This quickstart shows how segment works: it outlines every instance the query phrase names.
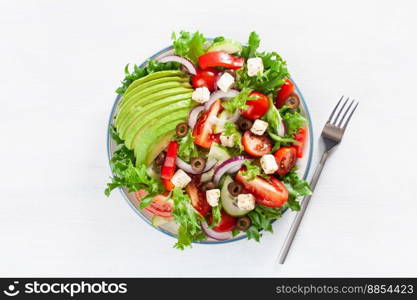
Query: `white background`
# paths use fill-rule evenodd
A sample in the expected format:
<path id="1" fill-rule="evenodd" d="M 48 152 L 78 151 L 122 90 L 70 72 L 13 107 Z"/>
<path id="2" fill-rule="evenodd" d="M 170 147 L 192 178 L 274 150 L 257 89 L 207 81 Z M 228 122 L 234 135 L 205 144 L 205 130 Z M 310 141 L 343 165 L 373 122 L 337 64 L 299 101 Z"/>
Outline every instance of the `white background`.
<path id="1" fill-rule="evenodd" d="M 244 1 L 51 1 L 0 1 L 1 162 L 0 187 L 0 276 L 324 276 L 417 276 L 417 218 L 416 133 L 417 1 L 253 1 L 246 5 Z M 261 243 L 243 241 L 219 246 L 195 245 L 192 250 L 181 252 L 171 248 L 174 240 L 145 224 L 130 208 L 117 190 L 108 198 L 102 194 L 110 173 L 105 148 L 106 125 L 115 96 L 114 90 L 123 76 L 122 70 L 127 62 L 137 63 L 170 43 L 171 31 L 181 29 L 202 31 L 208 36 L 224 35 L 245 42 L 250 31 L 255 30 L 262 36 L 262 49 L 277 50 L 287 60 L 290 71 L 305 96 L 311 111 L 315 133 L 314 167 L 319 157 L 319 133 L 333 106 L 342 94 L 357 98 L 360 104 L 342 143 L 329 159 L 286 263 L 283 267 L 273 265 L 293 217 L 290 213 L 274 224 L 275 233 L 265 235 Z"/>

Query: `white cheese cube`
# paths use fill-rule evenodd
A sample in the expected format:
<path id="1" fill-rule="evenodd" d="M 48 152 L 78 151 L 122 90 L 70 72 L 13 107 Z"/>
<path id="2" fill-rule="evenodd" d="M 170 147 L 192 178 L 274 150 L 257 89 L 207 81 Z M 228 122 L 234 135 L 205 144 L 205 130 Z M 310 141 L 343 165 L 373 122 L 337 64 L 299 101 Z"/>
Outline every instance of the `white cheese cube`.
<path id="1" fill-rule="evenodd" d="M 264 169 L 265 174 L 271 174 L 275 173 L 278 169 L 278 166 L 276 162 L 275 157 L 271 154 L 266 154 L 265 156 L 264 154 L 260 160 L 260 161 L 263 171 Z"/>
<path id="2" fill-rule="evenodd" d="M 247 61 L 247 72 L 249 76 L 255 76 L 258 74 L 262 74 L 264 70 L 264 67 L 262 59 L 260 57 L 257 57 L 253 58 L 249 58 Z"/>
<path id="3" fill-rule="evenodd" d="M 217 82 L 217 86 L 224 92 L 227 92 L 233 86 L 234 82 L 235 81 L 233 76 L 226 72 L 222 74 L 222 75 Z"/>
<path id="4" fill-rule="evenodd" d="M 239 194 L 237 198 L 237 205 L 240 209 L 247 210 L 253 210 L 255 207 L 255 197 L 251 194 Z"/>
<path id="5" fill-rule="evenodd" d="M 250 128 L 251 132 L 252 132 L 257 135 L 263 135 L 266 130 L 268 126 L 268 123 L 262 120 L 258 119 L 253 123 L 251 130 Z"/>
<path id="6" fill-rule="evenodd" d="M 180 169 L 179 168 L 171 179 L 172 184 L 177 188 L 183 188 L 188 185 L 191 181 L 191 177 L 190 177 L 182 170 Z"/>
<path id="7" fill-rule="evenodd" d="M 218 205 L 220 196 L 220 189 L 210 189 L 212 190 L 207 190 L 206 193 L 207 203 L 208 201 L 209 205 L 213 207 Z"/>
<path id="8" fill-rule="evenodd" d="M 222 133 L 220 136 L 220 139 L 222 146 L 227 147 L 233 147 L 234 145 L 234 135 L 227 136 Z"/>
<path id="9" fill-rule="evenodd" d="M 206 87 L 199 87 L 194 90 L 192 94 L 192 99 L 197 102 L 202 103 L 209 101 L 210 97 L 210 92 L 208 88 Z"/>

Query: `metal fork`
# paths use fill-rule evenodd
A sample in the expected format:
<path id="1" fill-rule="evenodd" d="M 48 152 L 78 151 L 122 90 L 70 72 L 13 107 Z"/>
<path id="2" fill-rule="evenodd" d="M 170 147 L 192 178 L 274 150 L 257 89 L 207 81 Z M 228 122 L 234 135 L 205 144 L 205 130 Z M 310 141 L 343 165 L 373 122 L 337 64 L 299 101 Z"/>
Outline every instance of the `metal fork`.
<path id="1" fill-rule="evenodd" d="M 321 136 L 325 145 L 325 149 L 318 166 L 316 168 L 310 183 L 311 189 L 313 192 L 329 155 L 331 149 L 340 143 L 342 139 L 347 126 L 359 103 L 358 101 L 352 110 L 351 108 L 355 102 L 353 99 L 345 110 L 345 108 L 350 98 L 346 99 L 340 109 L 338 109 L 344 97 L 343 95 L 333 110 L 323 129 Z M 302 201 L 300 210 L 298 211 L 287 236 L 278 258 L 278 263 L 283 264 L 286 258 L 292 243 L 311 198 L 311 195 L 306 195 Z M 348 116 L 346 121 L 344 122 L 346 116 Z M 334 116 L 337 111 L 335 119 Z M 342 118 L 340 117 L 343 112 Z"/>

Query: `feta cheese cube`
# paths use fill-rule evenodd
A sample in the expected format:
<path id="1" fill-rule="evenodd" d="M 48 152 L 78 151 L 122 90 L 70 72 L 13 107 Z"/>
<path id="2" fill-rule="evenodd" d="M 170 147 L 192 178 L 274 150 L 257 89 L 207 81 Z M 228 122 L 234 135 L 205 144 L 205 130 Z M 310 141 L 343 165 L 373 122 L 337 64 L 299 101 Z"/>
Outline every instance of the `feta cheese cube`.
<path id="1" fill-rule="evenodd" d="M 220 136 L 220 139 L 222 146 L 227 147 L 233 147 L 234 145 L 234 135 L 227 136 L 222 133 Z"/>
<path id="2" fill-rule="evenodd" d="M 177 188 L 183 188 L 188 185 L 191 181 L 191 177 L 188 176 L 182 169 L 178 169 L 174 175 L 171 179 L 172 184 Z"/>
<path id="3" fill-rule="evenodd" d="M 207 190 L 206 193 L 207 203 L 208 201 L 209 205 L 213 207 L 218 205 L 220 196 L 220 189 L 210 189 L 212 190 Z"/>
<path id="4" fill-rule="evenodd" d="M 209 101 L 210 97 L 210 92 L 208 88 L 206 87 L 199 87 L 194 90 L 192 94 L 192 99 L 197 102 L 202 103 Z"/>
<path id="5" fill-rule="evenodd" d="M 222 74 L 222 75 L 217 82 L 217 86 L 224 92 L 227 92 L 233 85 L 235 81 L 233 76 L 226 72 Z"/>
<path id="6" fill-rule="evenodd" d="M 260 160 L 260 161 L 262 168 L 266 174 L 272 174 L 276 171 L 278 170 L 278 166 L 276 162 L 275 157 L 271 154 L 266 154 L 265 156 L 264 154 Z"/>
<path id="7" fill-rule="evenodd" d="M 255 207 L 255 197 L 251 194 L 239 194 L 237 198 L 237 205 L 240 209 L 247 210 L 253 210 Z"/>
<path id="8" fill-rule="evenodd" d="M 247 61 L 247 67 L 248 71 L 247 72 L 249 76 L 255 76 L 258 74 L 262 74 L 264 70 L 264 67 L 262 59 L 260 57 L 257 57 L 253 58 L 249 58 Z"/>
<path id="9" fill-rule="evenodd" d="M 253 124 L 250 130 L 255 134 L 258 135 L 263 135 L 266 130 L 268 126 L 268 123 L 262 120 L 258 119 L 253 123 Z"/>

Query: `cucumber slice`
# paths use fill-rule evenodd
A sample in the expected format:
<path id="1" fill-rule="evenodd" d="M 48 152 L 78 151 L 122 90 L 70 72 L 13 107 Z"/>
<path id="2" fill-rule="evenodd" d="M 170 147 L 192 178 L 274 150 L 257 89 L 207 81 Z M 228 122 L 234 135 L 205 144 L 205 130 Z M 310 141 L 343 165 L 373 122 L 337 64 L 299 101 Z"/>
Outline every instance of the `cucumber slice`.
<path id="1" fill-rule="evenodd" d="M 240 53 L 242 49 L 242 45 L 238 42 L 230 39 L 225 39 L 225 40 L 218 42 L 213 43 L 208 49 L 207 52 L 219 51 L 224 52 L 231 54 Z"/>
<path id="2" fill-rule="evenodd" d="M 208 160 L 213 159 L 214 159 L 221 163 L 222 162 L 230 158 L 232 158 L 231 157 L 227 151 L 227 150 L 223 148 L 223 147 L 216 143 L 213 143 L 208 154 Z"/>
<path id="3" fill-rule="evenodd" d="M 237 198 L 230 195 L 229 191 L 228 190 L 228 184 L 232 182 L 234 180 L 229 176 L 228 175 L 225 179 L 221 189 L 221 200 L 222 206 L 226 213 L 227 213 L 232 216 L 239 217 L 244 215 L 251 211 L 249 210 L 243 210 L 237 207 L 236 202 L 237 204 Z"/>
<path id="4" fill-rule="evenodd" d="M 152 218 L 152 225 L 156 227 L 162 226 L 164 225 L 170 221 L 172 220 L 170 218 L 166 218 L 155 215 Z"/>

